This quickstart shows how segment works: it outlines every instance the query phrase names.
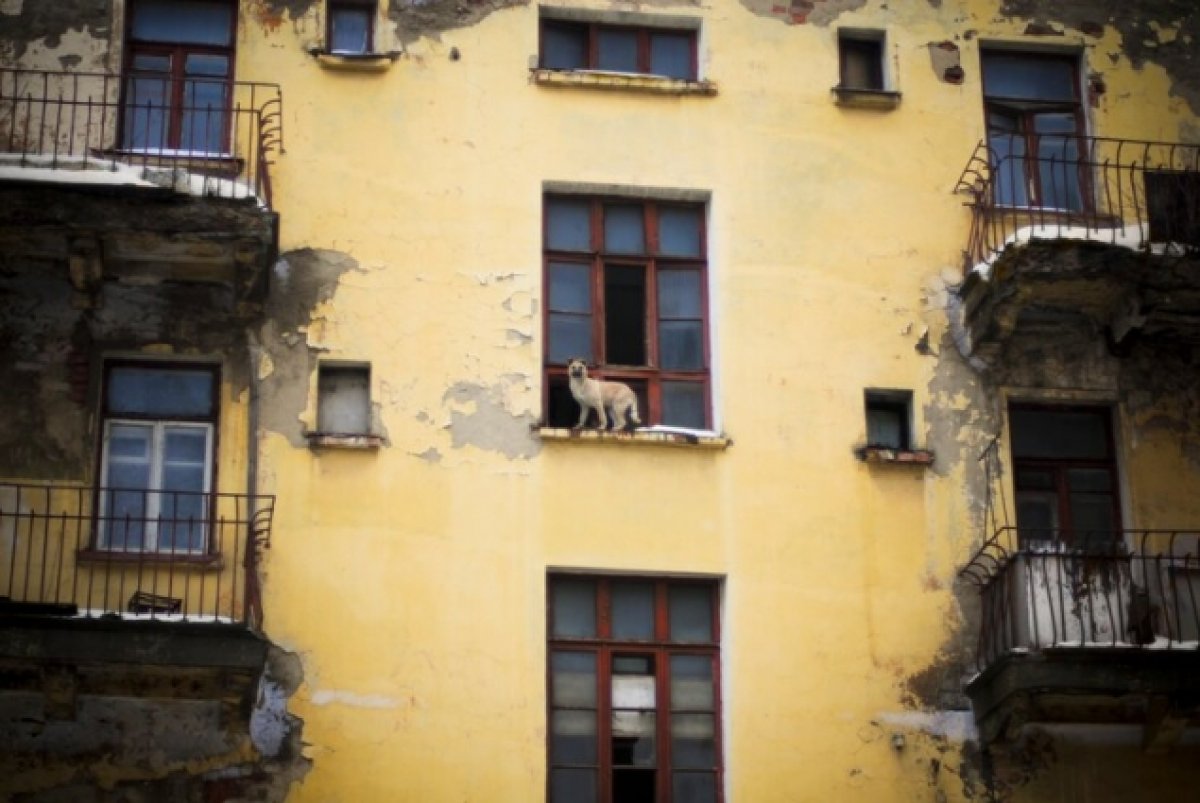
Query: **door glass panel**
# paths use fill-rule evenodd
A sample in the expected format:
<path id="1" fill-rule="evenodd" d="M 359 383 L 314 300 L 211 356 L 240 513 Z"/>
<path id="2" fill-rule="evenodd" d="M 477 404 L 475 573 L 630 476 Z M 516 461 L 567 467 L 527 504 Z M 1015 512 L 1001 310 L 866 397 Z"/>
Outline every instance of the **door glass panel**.
<path id="1" fill-rule="evenodd" d="M 1083 208 L 1083 198 L 1080 183 L 1081 170 L 1078 138 L 1073 133 L 1067 134 L 1058 132 L 1073 132 L 1075 128 L 1075 116 L 1071 114 L 1040 114 L 1035 119 L 1035 128 L 1040 132 L 1037 139 L 1040 190 L 1042 194 L 1040 206 L 1077 211 Z"/>
<path id="2" fill-rule="evenodd" d="M 1001 205 L 1024 206 L 1028 205 L 1026 153 L 1025 138 L 1020 131 L 1019 120 L 995 111 L 988 113 L 988 139 L 990 167 L 993 178 L 994 202 Z"/>
<path id="3" fill-rule="evenodd" d="M 704 643 L 713 641 L 712 624 L 712 610 L 711 589 L 704 585 L 671 585 L 668 592 L 669 597 L 670 641 L 681 643 Z"/>
<path id="4" fill-rule="evenodd" d="M 1022 543 L 1031 542 L 1047 542 L 1056 538 L 1058 529 L 1058 496 L 1051 492 L 1018 491 L 1016 495 L 1018 527 Z"/>
<path id="5" fill-rule="evenodd" d="M 577 251 L 591 251 L 590 220 L 590 202 L 555 198 L 546 200 L 547 230 L 547 247 L 552 250 Z"/>
<path id="6" fill-rule="evenodd" d="M 595 581 L 581 579 L 558 579 L 552 584 L 553 630 L 554 637 L 594 637 L 596 633 Z"/>
<path id="7" fill-rule="evenodd" d="M 704 429 L 706 425 L 706 398 L 703 384 L 698 382 L 664 381 L 661 385 L 662 412 L 663 424 L 695 429 Z"/>
<path id="8" fill-rule="evenodd" d="M 612 633 L 614 638 L 649 640 L 654 638 L 654 585 L 647 582 L 613 582 L 612 587 Z"/>
<path id="9" fill-rule="evenodd" d="M 223 140 L 228 118 L 228 86 L 223 79 L 215 78 L 187 79 L 184 84 L 184 106 L 181 117 L 180 148 L 184 150 L 205 153 L 219 153 L 223 151 Z M 205 75 L 222 76 L 226 73 L 227 61 L 225 57 L 192 55 L 187 58 L 188 75 Z"/>
<path id="10" fill-rule="evenodd" d="M 132 34 L 135 39 L 146 41 L 214 45 L 227 45 L 231 43 L 233 4 L 216 0 L 136 0 L 133 6 Z"/>
<path id="11" fill-rule="evenodd" d="M 651 56 L 650 73 L 685 80 L 693 77 L 692 62 L 692 37 L 687 34 L 663 32 L 651 34 L 650 40 Z"/>
<path id="12" fill-rule="evenodd" d="M 551 803 L 596 803 L 597 798 L 596 785 L 596 771 L 589 769 L 574 769 L 556 768 L 551 771 Z"/>
<path id="13" fill-rule="evenodd" d="M 165 147 L 167 140 L 167 127 L 169 119 L 168 106 L 170 102 L 170 81 L 166 78 L 152 78 L 132 76 L 126 80 L 122 123 L 123 131 L 123 147 L 133 149 L 156 149 Z"/>
<path id="14" fill-rule="evenodd" d="M 638 205 L 606 205 L 604 209 L 604 224 L 605 250 L 611 253 L 625 253 L 640 254 L 645 253 L 645 243 L 642 206 Z"/>
<path id="15" fill-rule="evenodd" d="M 635 31 L 615 29 L 599 29 L 597 36 L 598 58 L 596 68 L 603 70 L 632 73 L 639 72 L 638 61 L 638 37 Z"/>
<path id="16" fill-rule="evenodd" d="M 717 803 L 715 773 L 689 772 L 674 772 L 672 779 L 673 803 Z"/>

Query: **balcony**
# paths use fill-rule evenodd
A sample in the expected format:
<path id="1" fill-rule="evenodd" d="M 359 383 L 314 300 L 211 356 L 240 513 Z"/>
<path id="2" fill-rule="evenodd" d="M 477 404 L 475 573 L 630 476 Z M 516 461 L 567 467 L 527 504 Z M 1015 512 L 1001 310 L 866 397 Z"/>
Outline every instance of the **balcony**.
<path id="1" fill-rule="evenodd" d="M 1134 530 L 1077 537 L 1067 544 L 1060 533 L 1002 527 L 982 546 L 960 575 L 979 589 L 979 631 L 976 652 L 978 674 L 966 686 L 985 742 L 1014 736 L 1023 724 L 1104 724 L 1141 726 L 1146 749 L 1166 749 L 1189 727 L 1200 723 L 1200 531 Z"/>
<path id="2" fill-rule="evenodd" d="M 963 322 L 960 349 L 989 364 L 1014 333 L 1033 329 L 1049 335 L 1055 327 L 1089 324 L 1107 332 L 1114 345 L 1135 331 L 1141 336 L 1200 344 L 1200 145 L 1053 134 L 1042 134 L 978 144 L 955 189 L 966 196 L 972 222 L 964 254 L 966 276 L 961 290 Z"/>
<path id="3" fill-rule="evenodd" d="M 74 260 L 72 280 L 83 286 L 103 278 L 225 282 L 239 288 L 243 299 L 262 294 L 265 269 L 274 261 L 278 222 L 272 208 L 271 164 L 282 151 L 282 98 L 278 85 L 202 78 L 172 79 L 154 75 L 39 71 L 5 68 L 0 69 L 0 254 L 25 262 Z"/>

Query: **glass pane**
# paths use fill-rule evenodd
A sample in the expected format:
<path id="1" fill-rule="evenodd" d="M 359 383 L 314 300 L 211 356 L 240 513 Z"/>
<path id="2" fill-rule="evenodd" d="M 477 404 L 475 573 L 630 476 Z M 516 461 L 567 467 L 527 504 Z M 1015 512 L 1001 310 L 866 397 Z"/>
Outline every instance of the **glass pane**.
<path id="1" fill-rule="evenodd" d="M 204 153 L 220 153 L 223 149 L 223 138 L 227 121 L 227 86 L 223 81 L 203 79 L 185 81 L 180 137 L 180 146 L 182 150 Z"/>
<path id="2" fill-rule="evenodd" d="M 714 711 L 714 695 L 712 671 L 712 660 L 706 656 L 675 655 L 670 658 L 671 666 L 671 687 L 670 694 L 672 711 Z"/>
<path id="3" fill-rule="evenodd" d="M 333 52 L 358 53 L 366 53 L 370 51 L 370 44 L 368 38 L 371 11 L 363 6 L 358 8 L 338 8 L 331 10 L 331 26 L 332 30 L 330 48 Z"/>
<path id="4" fill-rule="evenodd" d="M 101 541 L 104 547 L 115 549 L 142 549 L 144 538 L 146 493 L 139 491 L 110 491 L 105 493 L 104 506 L 105 516 L 101 530 Z M 145 486 L 144 480 L 140 485 Z M 146 478 L 148 481 L 148 468 Z"/>
<path id="5" fill-rule="evenodd" d="M 167 465 L 163 468 L 162 489 L 166 491 L 176 491 L 194 493 L 204 493 L 206 474 L 202 465 L 190 466 Z"/>
<path id="6" fill-rule="evenodd" d="M 1114 531 L 1114 500 L 1110 494 L 1070 494 L 1070 504 L 1074 541 L 1077 546 L 1087 549 L 1098 549 L 1107 547 L 1112 543 Z"/>
<path id="7" fill-rule="evenodd" d="M 1042 492 L 1018 491 L 1016 495 L 1018 528 L 1022 542 L 1052 540 L 1057 536 L 1058 520 L 1058 498 L 1056 494 Z"/>
<path id="8" fill-rule="evenodd" d="M 195 427 L 181 427 L 167 426 L 166 432 L 165 460 L 169 463 L 180 464 L 178 463 L 205 465 L 207 458 L 208 430 Z"/>
<path id="9" fill-rule="evenodd" d="M 891 407 L 867 407 L 867 445 L 896 449 L 905 447 L 903 413 L 898 409 Z"/>
<path id="10" fill-rule="evenodd" d="M 997 132 L 993 129 L 989 134 L 990 155 L 993 161 L 991 168 L 994 179 L 994 199 L 997 204 L 1016 206 L 1028 206 L 1028 198 L 1025 156 L 1025 141 L 1023 136 Z"/>
<path id="11" fill-rule="evenodd" d="M 541 66 L 550 69 L 585 69 L 587 65 L 587 31 L 585 26 L 546 23 L 542 27 L 542 51 Z"/>
<path id="12" fill-rule="evenodd" d="M 712 642 L 712 600 L 711 589 L 706 586 L 689 584 L 669 586 L 670 641 L 685 643 Z"/>
<path id="13" fill-rule="evenodd" d="M 1072 492 L 1090 492 L 1109 493 L 1112 488 L 1112 473 L 1107 469 L 1069 469 L 1067 473 L 1068 477 L 1068 486 Z"/>
<path id="14" fill-rule="evenodd" d="M 704 366 L 703 353 L 703 327 L 699 321 L 660 321 L 659 329 L 660 366 L 666 370 L 702 370 Z"/>
<path id="15" fill-rule="evenodd" d="M 586 769 L 552 769 L 551 774 L 551 803 L 596 803 L 597 798 L 596 785 L 596 774 L 594 770 Z"/>
<path id="16" fill-rule="evenodd" d="M 229 76 L 229 58 L 223 55 L 201 54 L 187 54 L 185 62 L 185 74 L 190 77 L 197 77 L 224 78 Z M 220 86 L 224 86 L 224 82 L 213 82 Z"/>
<path id="17" fill-rule="evenodd" d="M 1014 456 L 1071 459 L 1103 459 L 1108 456 L 1107 417 L 1103 412 L 1056 410 L 1013 409 L 1010 415 L 1012 431 L 1012 448 Z"/>
<path id="18" fill-rule="evenodd" d="M 171 59 L 169 55 L 147 54 L 137 54 L 133 57 L 132 70 L 139 72 L 156 72 L 169 73 Z"/>
<path id="19" fill-rule="evenodd" d="M 547 248 L 553 250 L 578 251 L 591 251 L 590 218 L 590 205 L 587 201 L 546 198 L 547 230 Z"/>
<path id="20" fill-rule="evenodd" d="M 123 113 L 123 147 L 138 149 L 161 148 L 166 146 L 168 117 L 166 110 L 169 100 L 169 80 L 153 78 L 129 78 L 126 83 L 126 98 Z"/>
<path id="21" fill-rule="evenodd" d="M 671 739 L 673 766 L 680 768 L 707 769 L 716 766 L 715 717 L 710 714 L 674 714 L 671 718 Z"/>
<path id="22" fill-rule="evenodd" d="M 1017 487 L 1021 489 L 1054 489 L 1055 485 L 1054 471 L 1033 469 L 1019 467 L 1016 473 L 1016 479 Z"/>
<path id="23" fill-rule="evenodd" d="M 638 61 L 638 50 L 637 33 L 633 31 L 614 29 L 600 29 L 598 33 L 598 55 L 597 68 L 603 70 L 634 73 L 639 72 Z"/>
<path id="24" fill-rule="evenodd" d="M 590 580 L 561 578 L 553 581 L 552 588 L 553 632 L 554 637 L 594 637 L 596 633 L 595 582 Z"/>
<path id="25" fill-rule="evenodd" d="M 715 773 L 683 772 L 675 772 L 672 777 L 673 803 L 717 803 Z"/>
<path id="26" fill-rule="evenodd" d="M 706 401 L 703 383 L 693 382 L 663 381 L 661 385 L 662 413 L 663 424 L 694 429 L 704 429 L 706 425 Z"/>
<path id="27" fill-rule="evenodd" d="M 648 582 L 614 582 L 612 586 L 612 629 L 614 638 L 623 639 L 654 639 L 654 585 Z"/>
<path id="28" fill-rule="evenodd" d="M 593 362 L 592 341 L 592 316 L 583 316 L 552 313 L 550 316 L 549 327 L 548 360 L 553 364 L 565 364 L 572 359 L 579 358 L 590 364 Z"/>
<path id="29" fill-rule="evenodd" d="M 679 318 L 687 318 L 694 319 L 702 317 L 701 272 L 694 270 L 660 270 L 657 275 L 658 281 L 658 302 L 660 319 Z"/>
<path id="30" fill-rule="evenodd" d="M 111 424 L 109 430 L 108 456 L 110 460 L 119 459 L 123 462 L 136 461 L 148 461 L 152 431 L 152 427 L 135 425 Z"/>
<path id="31" fill-rule="evenodd" d="M 596 657 L 593 653 L 555 651 L 551 657 L 552 702 L 556 707 L 594 708 L 596 704 Z"/>
<path id="32" fill-rule="evenodd" d="M 167 415 L 208 417 L 213 411 L 213 373 L 206 371 L 198 371 L 121 367 L 112 369 L 109 378 L 109 412 L 151 415 Z"/>
<path id="33" fill-rule="evenodd" d="M 551 759 L 554 764 L 596 764 L 597 748 L 597 715 L 593 711 L 557 710 L 552 713 L 551 722 L 552 752 Z"/>
<path id="34" fill-rule="evenodd" d="M 107 488 L 144 489 L 150 487 L 150 467 L 149 462 L 124 462 L 111 461 L 108 469 Z M 140 493 L 132 496 L 140 497 Z"/>
<path id="35" fill-rule="evenodd" d="M 655 766 L 655 732 L 656 714 L 650 711 L 613 710 L 612 715 L 612 761 L 615 766 Z"/>
<path id="36" fill-rule="evenodd" d="M 1080 185 L 1080 157 L 1077 138 L 1073 136 L 1043 135 L 1037 139 L 1040 188 L 1042 195 L 1040 206 L 1077 211 L 1083 208 L 1082 191 Z M 1054 115 L 1041 115 L 1040 117 L 1067 117 L 1073 126 L 1074 116 Z"/>
<path id="37" fill-rule="evenodd" d="M 1019 54 L 984 53 L 983 58 L 983 71 L 985 94 L 989 97 L 1075 101 L 1078 86 L 1077 67 L 1074 58 L 1035 58 Z"/>
<path id="38" fill-rule="evenodd" d="M 177 494 L 164 492 L 159 494 L 160 504 L 157 549 L 161 551 L 199 551 L 203 549 L 205 529 L 207 496 L 200 494 Z"/>
<path id="39" fill-rule="evenodd" d="M 692 37 L 688 33 L 651 33 L 651 73 L 679 79 L 690 79 L 694 77 L 692 66 Z"/>
<path id="40" fill-rule="evenodd" d="M 318 372 L 318 431 L 328 433 L 355 434 L 369 433 L 371 428 L 370 371 L 367 366 L 348 366 L 322 365 Z"/>
<path id="41" fill-rule="evenodd" d="M 564 312 L 590 313 L 592 309 L 591 276 L 590 266 L 583 264 L 552 262 L 549 266 L 550 285 L 549 292 L 549 310 Z"/>
<path id="42" fill-rule="evenodd" d="M 604 236 L 605 250 L 612 253 L 625 253 L 640 254 L 645 252 L 643 209 L 640 205 L 605 205 L 604 210 Z"/>
<path id="43" fill-rule="evenodd" d="M 138 0 L 134 3 L 132 30 L 134 38 L 147 41 L 217 45 L 226 45 L 231 42 L 232 16 L 233 4 L 216 0 Z"/>
<path id="44" fill-rule="evenodd" d="M 658 220 L 660 253 L 665 255 L 699 257 L 701 253 L 701 209 L 693 207 L 667 207 L 659 207 Z"/>
<path id="45" fill-rule="evenodd" d="M 656 705 L 655 678 L 653 674 L 645 675 L 621 675 L 615 674 L 615 670 L 612 679 L 612 704 L 615 709 L 654 709 Z"/>

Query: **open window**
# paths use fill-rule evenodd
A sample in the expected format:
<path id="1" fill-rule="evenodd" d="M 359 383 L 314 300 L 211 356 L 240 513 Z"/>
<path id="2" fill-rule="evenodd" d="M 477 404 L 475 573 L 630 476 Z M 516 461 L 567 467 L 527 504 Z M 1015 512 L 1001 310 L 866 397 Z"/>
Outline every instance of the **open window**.
<path id="1" fill-rule="evenodd" d="M 588 364 L 591 377 L 625 382 L 636 393 L 643 422 L 699 429 L 711 429 L 705 212 L 703 204 L 622 198 L 603 198 L 554 194 L 545 197 L 544 244 L 546 303 L 545 329 L 546 425 L 553 427 L 569 427 L 578 420 L 579 409 L 569 390 L 566 365 L 576 357 Z"/>
<path id="2" fill-rule="evenodd" d="M 587 577 L 562 574 L 549 578 L 549 803 L 658 803 L 718 803 L 722 800 L 719 677 L 718 587 L 714 581 L 631 577 Z"/>
<path id="3" fill-rule="evenodd" d="M 102 438 L 96 546 L 109 551 L 195 554 L 207 551 L 216 445 L 217 399 L 217 369 L 209 366 L 162 366 L 150 363 L 109 363 L 105 376 L 102 416 Z"/>
<path id="4" fill-rule="evenodd" d="M 1078 58 L 1073 55 L 1020 53 L 1004 50 L 985 50 L 982 55 L 984 103 L 994 191 L 994 204 L 1082 212 L 1089 204 L 1087 193 L 1087 153 L 1083 143 L 1084 123 Z"/>
<path id="5" fill-rule="evenodd" d="M 236 4 L 228 0 L 132 0 L 128 16 L 128 41 L 121 126 L 121 147 L 130 150 L 210 155 L 228 153 L 229 146 Z"/>

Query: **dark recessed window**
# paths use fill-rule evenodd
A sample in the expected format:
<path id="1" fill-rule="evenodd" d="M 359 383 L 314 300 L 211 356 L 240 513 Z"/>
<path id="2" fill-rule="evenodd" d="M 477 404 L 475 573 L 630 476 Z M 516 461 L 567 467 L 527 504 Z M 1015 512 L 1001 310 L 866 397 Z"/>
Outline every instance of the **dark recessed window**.
<path id="1" fill-rule="evenodd" d="M 669 800 L 675 803 L 718 803 L 722 799 L 719 682 L 718 586 L 714 581 L 631 577 L 589 577 L 553 574 L 549 580 L 549 803 L 652 803 Z"/>
<path id="2" fill-rule="evenodd" d="M 579 408 L 568 390 L 567 363 L 575 357 L 586 361 L 593 377 L 624 382 L 637 394 L 642 422 L 706 430 L 710 425 L 708 334 L 706 279 L 705 212 L 703 204 L 620 198 L 547 195 L 545 201 L 545 284 L 547 295 L 545 327 L 546 425 L 555 427 L 570 426 L 578 421 Z"/>
<path id="3" fill-rule="evenodd" d="M 374 0 L 331 0 L 328 4 L 328 27 L 327 38 L 329 51 L 333 53 L 363 54 L 373 52 L 373 37 L 374 19 L 376 8 Z"/>
<path id="4" fill-rule="evenodd" d="M 884 79 L 884 41 L 882 33 L 868 32 L 839 32 L 840 89 L 871 91 L 882 91 L 886 89 Z"/>
<path id="5" fill-rule="evenodd" d="M 913 448 L 911 437 L 911 406 L 912 396 L 910 391 L 892 390 L 867 390 L 865 396 L 867 435 L 867 446 L 897 450 L 909 450 Z"/>
<path id="6" fill-rule="evenodd" d="M 541 25 L 541 46 L 539 64 L 543 69 L 564 70 L 592 70 L 651 75 L 688 80 L 696 80 L 696 31 L 688 29 L 607 25 L 550 19 L 543 19 Z"/>
<path id="7" fill-rule="evenodd" d="M 368 366 L 356 364 L 321 364 L 318 374 L 318 431 L 323 434 L 356 435 L 370 433 L 370 370 Z"/>

